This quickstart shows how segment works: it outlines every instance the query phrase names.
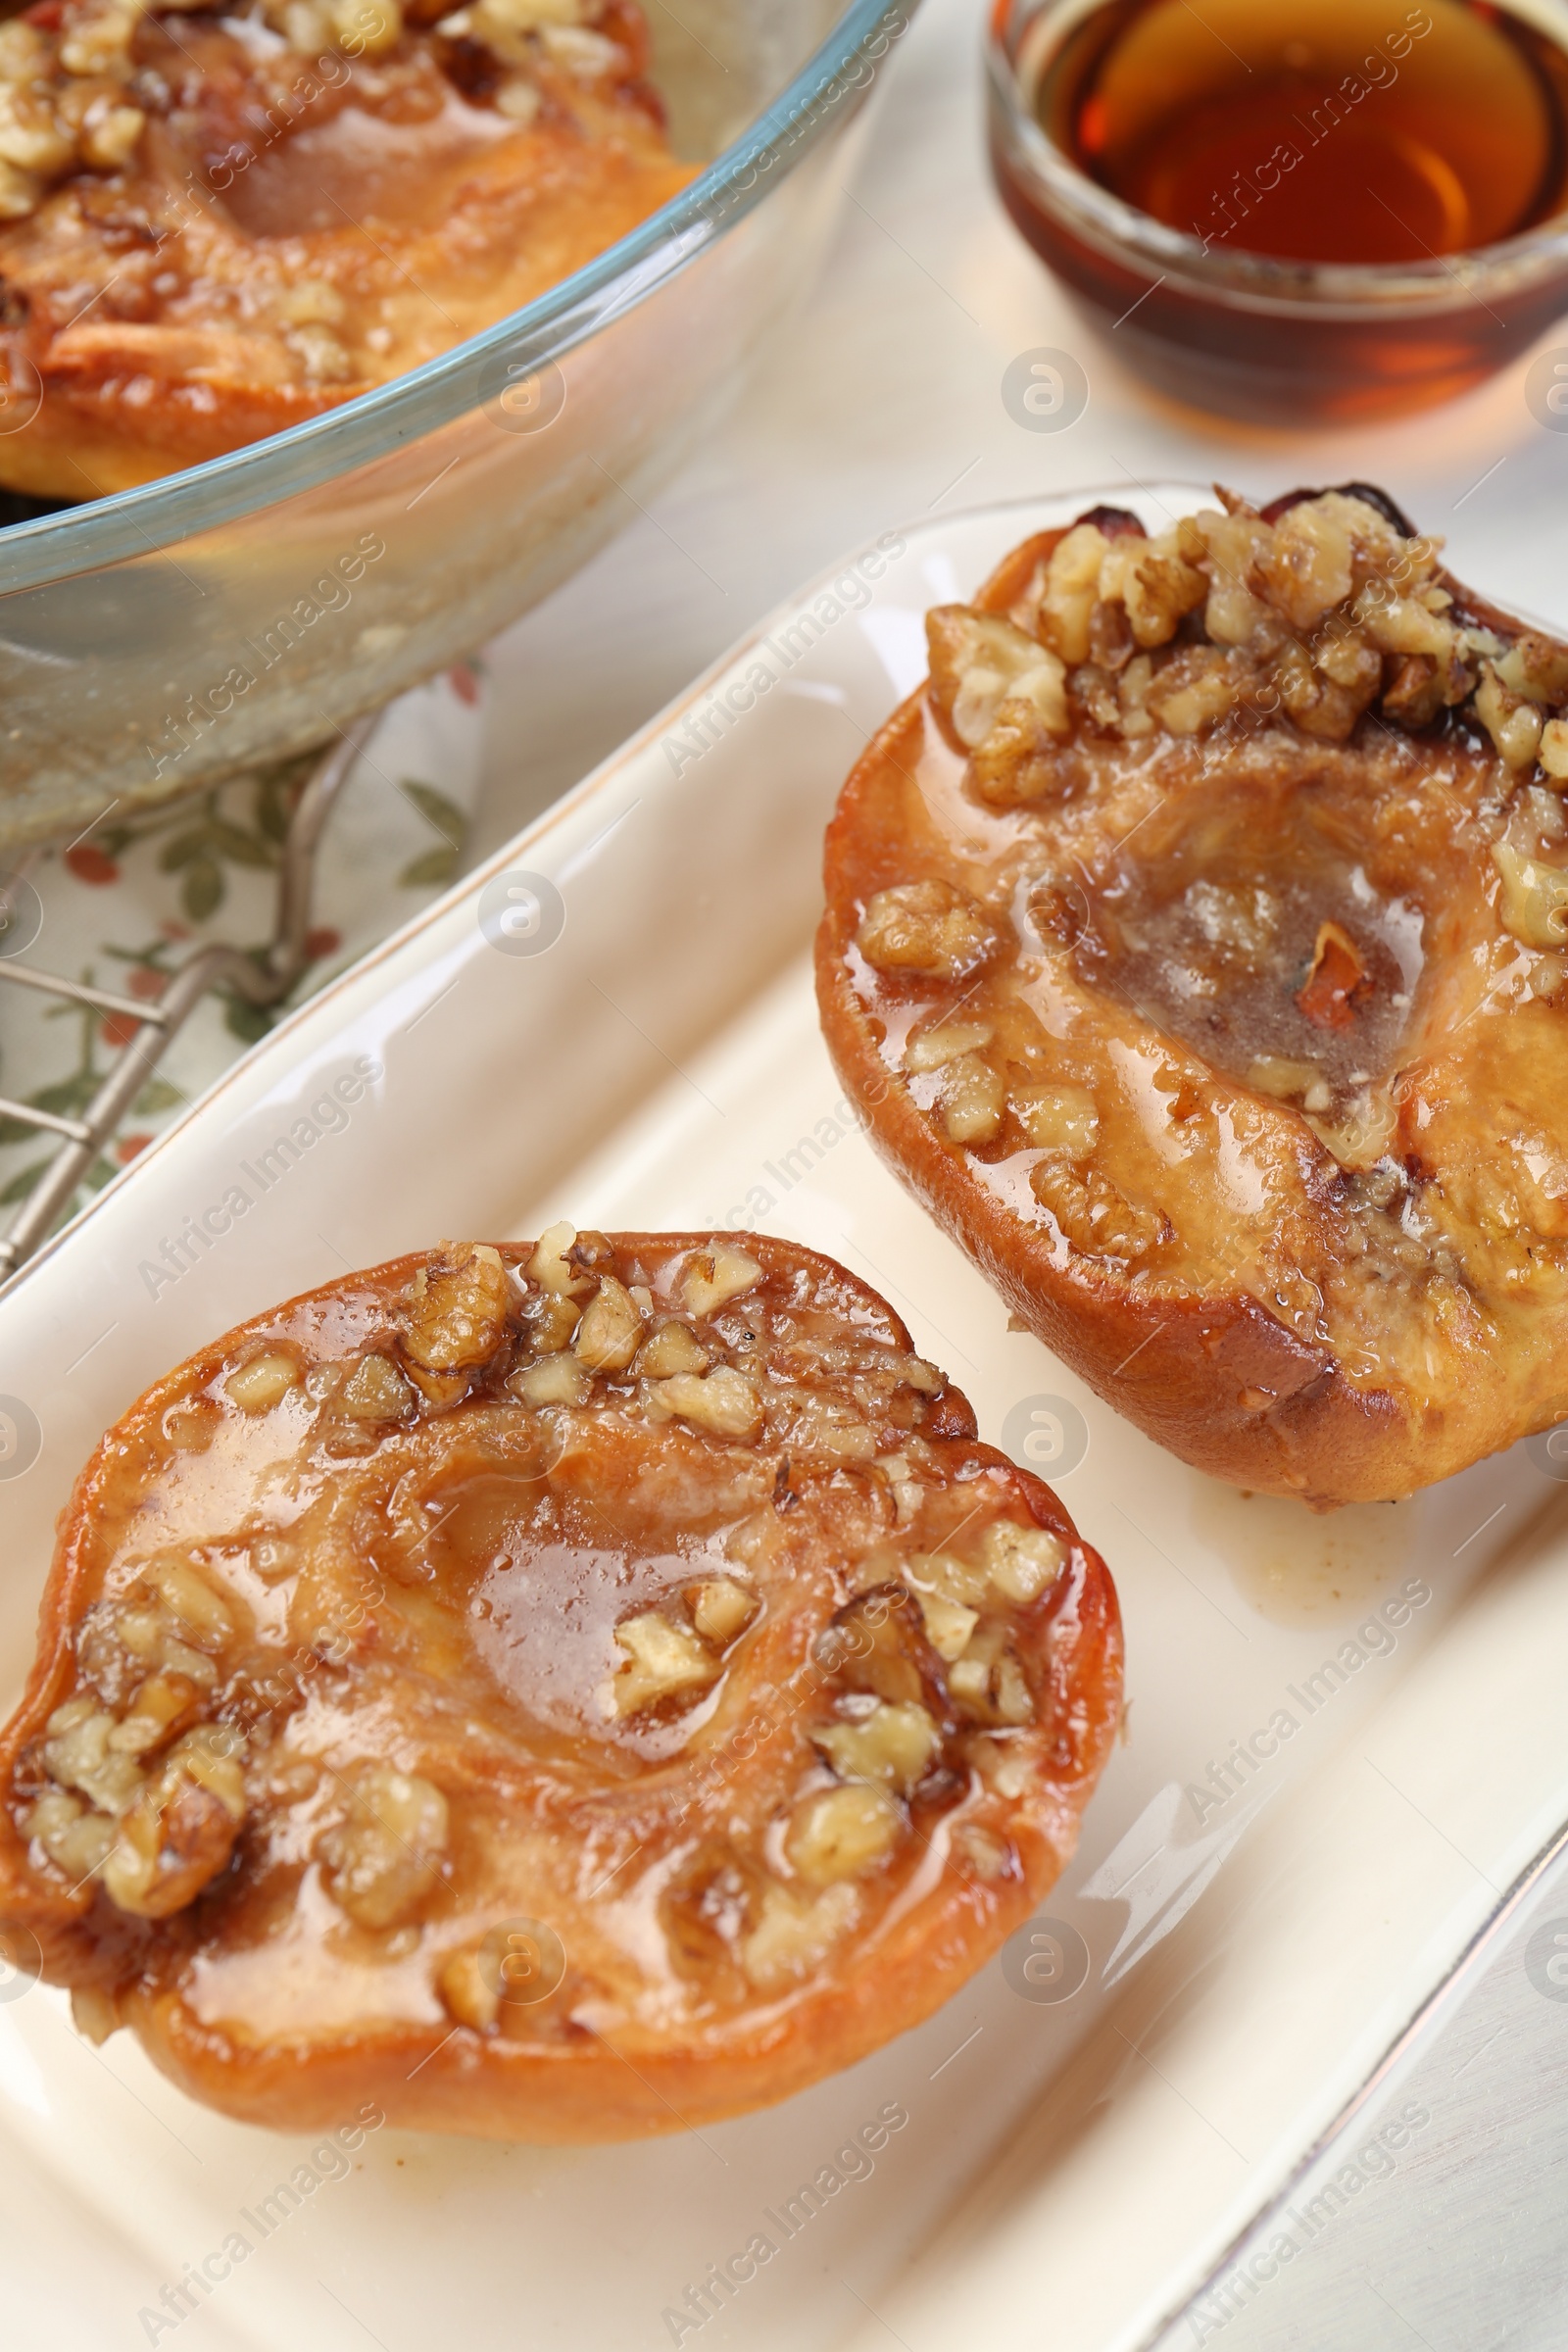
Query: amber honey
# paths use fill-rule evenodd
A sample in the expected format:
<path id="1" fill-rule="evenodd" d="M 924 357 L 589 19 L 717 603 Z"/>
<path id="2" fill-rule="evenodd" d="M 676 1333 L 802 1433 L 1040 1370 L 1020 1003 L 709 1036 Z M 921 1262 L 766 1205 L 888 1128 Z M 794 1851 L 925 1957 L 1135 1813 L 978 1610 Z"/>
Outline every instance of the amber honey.
<path id="1" fill-rule="evenodd" d="M 1096 8 L 1054 0 L 1016 13 L 1003 36 L 1019 113 L 1083 178 L 1199 247 L 1188 269 L 1155 267 L 1152 243 L 1128 240 L 1124 264 L 1102 226 L 1031 177 L 1021 141 L 994 117 L 993 153 L 1004 198 L 1030 241 L 1119 333 L 1127 317 L 1126 352 L 1187 397 L 1245 414 L 1359 413 L 1443 396 L 1501 365 L 1568 307 L 1568 49 L 1550 36 L 1551 1 L 1527 16 L 1478 0 L 1114 0 Z M 1328 291 L 1328 275 L 1348 268 L 1431 278 L 1429 297 L 1418 283 Z M 1534 233 L 1548 251 L 1491 281 L 1496 247 Z"/>
<path id="2" fill-rule="evenodd" d="M 1093 178 L 1168 225 L 1212 242 L 1303 262 L 1350 264 L 1413 262 L 1495 243 L 1535 225 L 1563 207 L 1568 150 L 1568 57 L 1532 25 L 1485 0 L 1433 0 L 1407 9 L 1383 0 L 1206 0 L 1199 13 L 1180 0 L 1113 0 L 1087 19 L 1058 54 L 1035 96 L 1041 125 Z"/>

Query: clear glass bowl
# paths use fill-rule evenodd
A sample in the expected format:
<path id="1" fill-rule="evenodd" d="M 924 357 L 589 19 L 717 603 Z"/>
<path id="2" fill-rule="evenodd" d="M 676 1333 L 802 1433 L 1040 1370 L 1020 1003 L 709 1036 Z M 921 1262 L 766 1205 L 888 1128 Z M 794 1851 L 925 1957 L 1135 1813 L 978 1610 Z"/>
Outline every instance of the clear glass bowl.
<path id="1" fill-rule="evenodd" d="M 846 161 L 836 152 L 917 0 L 684 0 L 679 15 L 652 6 L 655 76 L 667 99 L 676 152 L 717 158 L 684 192 L 587 267 L 486 333 L 330 414 L 175 476 L 5 530 L 0 544 L 0 844 L 57 835 L 86 826 L 112 800 L 138 805 L 218 781 L 261 758 L 301 750 L 493 635 L 562 581 L 628 520 L 735 393 L 754 348 L 817 269 L 840 201 Z"/>
<path id="2" fill-rule="evenodd" d="M 1035 116 L 1033 98 L 1055 54 L 1100 0 L 995 0 L 987 40 L 989 139 L 992 167 L 1004 202 L 1021 233 L 1062 281 L 1092 327 L 1114 336 L 1115 354 L 1167 394 L 1207 411 L 1276 423 L 1384 416 L 1450 397 L 1512 362 L 1568 309 L 1568 218 L 1560 216 L 1511 239 L 1471 252 L 1408 265 L 1318 266 L 1214 245 L 1167 226 L 1090 179 L 1048 135 Z M 1509 0 L 1512 9 L 1560 40 L 1568 35 L 1568 11 L 1559 0 Z"/>

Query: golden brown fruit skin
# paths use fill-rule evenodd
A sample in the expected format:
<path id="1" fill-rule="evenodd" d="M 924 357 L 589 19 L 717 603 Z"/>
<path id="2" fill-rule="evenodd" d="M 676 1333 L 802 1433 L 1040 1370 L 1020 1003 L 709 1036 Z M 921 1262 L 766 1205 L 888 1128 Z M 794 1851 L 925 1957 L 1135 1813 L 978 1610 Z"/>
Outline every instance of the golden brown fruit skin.
<path id="1" fill-rule="evenodd" d="M 0 27 L 0 100 L 14 87 L 54 121 L 91 92 L 144 125 L 116 170 L 68 161 L 61 174 L 0 174 L 0 369 L 12 387 L 0 449 L 0 486 L 75 502 L 185 468 L 318 416 L 422 364 L 515 311 L 613 243 L 689 182 L 694 169 L 669 153 L 660 99 L 647 80 L 648 29 L 634 0 L 495 0 L 460 13 L 386 0 L 336 0 L 339 14 L 394 32 L 373 42 L 326 24 L 303 54 L 282 33 L 302 13 L 279 0 L 255 8 L 127 9 L 123 0 L 48 0 L 12 32 Z M 71 42 L 123 18 L 135 27 L 111 72 L 85 79 L 59 65 Z M 5 49 L 27 29 L 40 49 L 30 84 Z M 520 33 L 484 28 L 509 14 L 539 21 Z"/>
<path id="2" fill-rule="evenodd" d="M 1120 1627 L 1110 1579 L 1043 1485 L 974 1438 L 972 1415 L 874 1293 L 819 1254 L 758 1236 L 594 1236 L 555 1228 L 538 1247 L 449 1245 L 316 1291 L 230 1333 L 156 1385 L 104 1439 L 65 1512 L 32 1680 L 0 1747 L 0 1929 L 38 1936 L 47 1980 L 82 1988 L 86 2015 L 116 2015 L 184 2088 L 233 2116 L 286 2130 L 331 2125 L 372 2100 L 394 2124 L 497 2137 L 592 2141 L 669 2132 L 780 2100 L 923 2019 L 984 1962 L 1060 1873 L 1120 1717 Z M 219 1798 L 245 1813 L 233 1855 L 159 1856 L 172 1909 L 136 1855 L 128 1876 L 104 1806 L 191 1741 Z M 521 1918 L 544 1926 L 516 1965 L 562 1973 L 537 1999 L 501 2000 L 494 1935 Z M 173 1746 L 141 1748 L 148 1660 L 198 1697 L 169 1718 Z M 635 1317 L 637 1357 L 588 1373 L 608 1352 Z M 705 1426 L 742 1418 L 750 1389 L 760 1420 L 744 1440 Z"/>
<path id="3" fill-rule="evenodd" d="M 1568 651 L 1478 602 L 1363 502 L 1325 493 L 1286 534 L 1240 502 L 1166 535 L 1171 573 L 1109 601 L 1092 586 L 1150 547 L 1131 517 L 1105 518 L 1102 549 L 1056 531 L 1015 550 L 971 606 L 931 615 L 936 680 L 897 711 L 849 777 L 827 835 L 816 985 L 828 1050 L 882 1154 L 1044 1343 L 1151 1436 L 1209 1474 L 1321 1506 L 1405 1494 L 1562 1417 L 1568 1326 L 1568 827 L 1558 794 L 1568 762 Z M 954 962 L 955 915 L 931 912 L 943 889 L 995 948 Z"/>

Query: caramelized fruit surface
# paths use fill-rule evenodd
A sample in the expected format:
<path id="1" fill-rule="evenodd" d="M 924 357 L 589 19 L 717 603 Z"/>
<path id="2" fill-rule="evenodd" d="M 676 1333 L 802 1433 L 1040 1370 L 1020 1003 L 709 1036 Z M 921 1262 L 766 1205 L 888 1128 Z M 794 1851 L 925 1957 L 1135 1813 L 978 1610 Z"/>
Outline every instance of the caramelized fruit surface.
<path id="1" fill-rule="evenodd" d="M 661 102 L 646 78 L 647 27 L 634 0 L 482 0 L 450 11 L 438 0 L 45 0 L 0 26 L 0 360 L 9 382 L 0 485 L 74 501 L 189 466 L 311 416 L 414 368 L 517 309 L 625 234 L 693 176 L 667 150 Z"/>
<path id="2" fill-rule="evenodd" d="M 919 2021 L 984 1962 L 1059 1873 L 1119 1716 L 1120 1642 L 1113 1589 L 1046 1488 L 975 1439 L 972 1414 L 875 1294 L 815 1253 L 753 1236 L 607 1237 L 556 1227 L 533 1249 L 461 1245 L 342 1281 L 233 1332 L 152 1390 L 106 1438 L 66 1514 L 33 1683 L 0 1748 L 0 1924 L 33 1934 L 88 2032 L 129 2024 L 176 2080 L 231 2113 L 284 2127 L 332 2122 L 371 2095 L 394 2122 L 519 2138 L 600 2139 L 671 2130 L 778 2099 Z"/>
<path id="3" fill-rule="evenodd" d="M 1327 1503 L 1403 1495 L 1561 1416 L 1568 1323 L 1568 649 L 1476 602 L 1377 492 L 1354 486 L 1253 511 L 1233 497 L 1150 540 L 1135 517 L 1106 509 L 1017 549 L 973 604 L 930 613 L 931 680 L 894 718 L 849 779 L 828 835 L 818 994 L 829 1046 L 880 1147 L 1039 1335 L 1121 1410 L 1192 1462 L 1241 1484 Z"/>

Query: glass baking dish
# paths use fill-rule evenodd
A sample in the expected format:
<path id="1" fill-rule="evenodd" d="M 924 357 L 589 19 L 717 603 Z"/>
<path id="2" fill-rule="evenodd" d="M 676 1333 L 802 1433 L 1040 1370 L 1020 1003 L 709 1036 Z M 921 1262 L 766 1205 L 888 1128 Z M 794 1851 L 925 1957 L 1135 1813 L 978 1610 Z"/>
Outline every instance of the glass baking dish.
<path id="1" fill-rule="evenodd" d="M 218 782 L 261 758 L 300 751 L 487 639 L 554 588 L 625 523 L 734 394 L 754 348 L 816 270 L 840 200 L 845 167 L 837 151 L 916 0 L 684 0 L 679 16 L 653 0 L 654 75 L 669 103 L 672 143 L 687 158 L 717 157 L 691 185 L 601 257 L 494 328 L 333 413 L 164 480 L 14 526 L 0 536 L 0 847 L 79 830 L 117 800 L 123 808 Z"/>

